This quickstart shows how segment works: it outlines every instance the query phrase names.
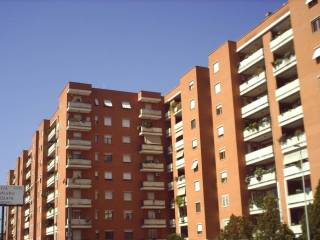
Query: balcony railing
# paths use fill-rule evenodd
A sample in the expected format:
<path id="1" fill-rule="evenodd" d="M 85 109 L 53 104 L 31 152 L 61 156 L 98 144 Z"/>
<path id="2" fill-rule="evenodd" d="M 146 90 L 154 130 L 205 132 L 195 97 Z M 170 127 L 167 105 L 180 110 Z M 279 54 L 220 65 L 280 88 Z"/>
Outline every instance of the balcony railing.
<path id="1" fill-rule="evenodd" d="M 48 149 L 48 157 L 52 156 L 55 152 L 56 150 L 56 143 L 53 143 Z"/>
<path id="2" fill-rule="evenodd" d="M 29 208 L 24 211 L 24 216 L 26 216 L 24 217 L 29 216 L 30 212 L 30 209 Z"/>
<path id="3" fill-rule="evenodd" d="M 46 235 L 53 235 L 57 230 L 57 226 L 49 226 L 51 227 L 47 227 L 46 230 Z"/>
<path id="4" fill-rule="evenodd" d="M 177 187 L 180 188 L 185 186 L 185 176 L 181 176 L 176 178 L 177 182 Z"/>
<path id="5" fill-rule="evenodd" d="M 302 233 L 302 228 L 300 224 L 296 225 L 290 225 L 289 227 L 295 235 L 301 235 Z"/>
<path id="6" fill-rule="evenodd" d="M 270 47 L 271 51 L 274 51 L 278 49 L 282 46 L 287 43 L 293 39 L 293 31 L 294 30 L 290 29 L 284 32 L 280 35 L 273 39 L 270 43 Z"/>
<path id="7" fill-rule="evenodd" d="M 91 179 L 87 179 L 73 178 L 68 178 L 67 181 L 67 186 L 65 187 L 70 188 L 91 188 L 92 184 L 92 183 Z"/>
<path id="8" fill-rule="evenodd" d="M 92 162 L 91 160 L 76 158 L 68 158 L 67 160 L 67 164 L 66 168 L 83 169 L 87 169 L 92 167 Z"/>
<path id="9" fill-rule="evenodd" d="M 243 118 L 247 117 L 264 109 L 268 107 L 269 105 L 268 100 L 268 96 L 266 95 L 246 105 L 241 109 L 242 117 Z"/>
<path id="10" fill-rule="evenodd" d="M 270 185 L 272 185 L 276 184 L 276 177 L 275 172 L 271 172 L 269 173 L 263 174 L 260 180 L 257 179 L 257 177 L 251 177 L 249 182 L 248 187 L 249 190 L 254 189 L 256 189 Z"/>
<path id="11" fill-rule="evenodd" d="M 303 205 L 304 205 L 304 201 L 311 202 L 313 200 L 313 196 L 312 191 L 309 191 L 304 194 L 303 192 L 295 194 L 289 195 L 287 197 L 287 203 L 290 204 L 295 204 L 295 206 L 299 204 L 299 203 Z"/>
<path id="12" fill-rule="evenodd" d="M 90 150 L 91 148 L 91 141 L 87 140 L 77 139 L 68 139 L 67 144 L 67 149 L 76 150 Z"/>
<path id="13" fill-rule="evenodd" d="M 260 214 L 264 212 L 264 210 L 256 205 L 257 204 L 253 204 L 249 206 L 249 209 L 250 215 Z"/>
<path id="14" fill-rule="evenodd" d="M 27 184 L 25 187 L 25 191 L 28 192 L 30 189 L 30 184 Z"/>
<path id="15" fill-rule="evenodd" d="M 176 167 L 177 169 L 183 167 L 184 167 L 185 163 L 185 161 L 183 157 L 182 159 L 176 160 Z"/>
<path id="16" fill-rule="evenodd" d="M 264 58 L 263 51 L 263 49 L 261 48 L 253 53 L 249 56 L 241 61 L 239 65 L 238 73 L 240 73 L 247 69 Z"/>
<path id="17" fill-rule="evenodd" d="M 310 163 L 308 162 L 304 162 L 301 167 L 300 162 L 296 162 L 296 164 L 291 166 L 287 167 L 284 168 L 284 176 L 286 177 L 290 177 L 290 178 L 294 175 L 296 177 L 301 177 L 299 176 L 310 174 Z M 297 155 L 300 155 L 299 152 L 296 152 Z"/>
<path id="18" fill-rule="evenodd" d="M 274 157 L 273 146 L 271 145 L 254 151 L 246 154 L 245 156 L 246 164 L 248 165 L 252 164 L 269 159 L 273 157 Z"/>
<path id="19" fill-rule="evenodd" d="M 143 223 L 142 228 L 166 228 L 166 220 L 164 219 L 144 219 Z"/>
<path id="20" fill-rule="evenodd" d="M 144 119 L 148 119 L 157 120 L 161 119 L 162 112 L 160 110 L 146 109 L 140 109 L 140 111 L 139 118 Z"/>
<path id="21" fill-rule="evenodd" d="M 173 163 L 169 163 L 171 164 L 167 164 L 167 172 L 172 172 L 173 170 Z"/>
<path id="22" fill-rule="evenodd" d="M 91 90 L 81 89 L 69 88 L 67 91 L 68 94 L 81 95 L 85 96 L 89 96 L 90 95 L 92 91 Z"/>
<path id="23" fill-rule="evenodd" d="M 27 169 L 30 165 L 31 167 L 32 159 L 33 158 L 29 158 L 26 163 L 26 167 Z"/>
<path id="24" fill-rule="evenodd" d="M 46 213 L 46 218 L 49 219 L 54 217 L 55 213 L 55 209 L 53 208 L 49 209 Z"/>
<path id="25" fill-rule="evenodd" d="M 245 82 L 241 84 L 239 88 L 240 90 L 240 95 L 243 95 L 249 92 L 265 83 L 266 83 L 266 78 L 264 70 L 263 72 L 259 73 L 258 75 L 254 76 Z"/>
<path id="26" fill-rule="evenodd" d="M 90 199 L 85 199 L 71 198 L 67 198 L 67 206 L 65 207 L 69 207 L 84 208 L 88 208 L 92 207 L 92 200 Z"/>
<path id="27" fill-rule="evenodd" d="M 146 144 L 142 144 L 140 152 L 140 154 L 162 154 L 163 152 L 163 146 L 159 145 L 152 145 Z"/>
<path id="28" fill-rule="evenodd" d="M 92 125 L 90 121 L 86 121 L 72 120 L 68 120 L 67 129 L 67 130 L 71 130 L 86 131 L 90 131 L 92 127 Z"/>
<path id="29" fill-rule="evenodd" d="M 25 177 L 27 181 L 31 176 L 31 170 L 30 170 L 26 173 Z"/>
<path id="30" fill-rule="evenodd" d="M 49 172 L 55 168 L 56 163 L 56 159 L 55 158 L 53 159 L 48 163 L 47 167 L 47 171 Z"/>
<path id="31" fill-rule="evenodd" d="M 285 71 L 296 65 L 296 56 L 294 55 L 292 55 L 287 58 L 279 59 L 277 59 L 275 65 L 274 63 L 273 72 L 274 76 L 276 76 Z"/>
<path id="32" fill-rule="evenodd" d="M 140 127 L 140 130 L 139 135 L 142 136 L 147 135 L 158 136 L 162 136 L 162 128 L 154 127 L 142 127 L 144 126 Z"/>
<path id="33" fill-rule="evenodd" d="M 292 81 L 277 89 L 275 93 L 276 97 L 276 100 L 279 101 L 285 98 L 286 98 L 291 95 L 300 91 L 300 86 L 299 79 L 295 79 L 297 80 Z"/>
<path id="34" fill-rule="evenodd" d="M 29 195 L 25 197 L 24 202 L 26 204 L 30 203 L 31 199 L 30 195 Z"/>
<path id="35" fill-rule="evenodd" d="M 299 135 L 293 136 L 284 140 L 281 144 L 282 153 L 284 153 L 295 150 L 299 148 L 298 146 L 302 147 L 306 146 L 306 136 L 304 132 Z"/>
<path id="36" fill-rule="evenodd" d="M 49 203 L 53 201 L 54 201 L 55 197 L 55 193 L 53 192 L 51 192 L 51 193 L 47 195 L 47 203 Z"/>
<path id="37" fill-rule="evenodd" d="M 184 217 L 179 217 L 179 225 L 186 225 L 188 222 L 188 217 L 186 216 L 182 216 Z"/>
<path id="38" fill-rule="evenodd" d="M 55 181 L 55 175 L 52 175 L 47 181 L 47 187 L 49 187 L 53 185 L 54 185 Z"/>
<path id="39" fill-rule="evenodd" d="M 165 207 L 165 200 L 143 200 L 142 207 L 144 209 L 164 209 Z"/>
<path id="40" fill-rule="evenodd" d="M 174 125 L 174 128 L 175 132 L 179 132 L 179 131 L 183 130 L 183 121 L 181 121 L 177 123 Z"/>
<path id="41" fill-rule="evenodd" d="M 71 227 L 74 228 L 90 228 L 92 227 L 92 223 L 91 219 L 71 219 Z M 68 227 L 67 225 L 66 228 Z"/>
<path id="42" fill-rule="evenodd" d="M 163 163 L 147 162 L 143 162 L 141 165 L 141 169 L 139 169 L 143 172 L 163 172 L 164 170 L 164 165 Z"/>
<path id="43" fill-rule="evenodd" d="M 184 146 L 184 140 L 182 139 L 183 140 L 179 140 L 179 141 L 175 143 L 175 147 L 176 151 L 177 151 L 183 148 Z"/>
<path id="44" fill-rule="evenodd" d="M 173 190 L 174 186 L 174 185 L 172 181 L 168 183 L 168 190 Z"/>
<path id="45" fill-rule="evenodd" d="M 258 137 L 264 134 L 271 132 L 271 125 L 268 119 L 267 121 L 261 122 L 257 128 L 254 128 L 246 129 L 243 131 L 244 141 L 248 141 Z"/>
<path id="46" fill-rule="evenodd" d="M 68 104 L 67 111 L 70 112 L 88 113 L 90 113 L 92 109 L 92 105 L 88 103 L 76 102 L 69 102 Z"/>
<path id="47" fill-rule="evenodd" d="M 54 138 L 56 135 L 56 128 L 53 128 L 48 135 L 48 142 L 50 142 L 53 138 L 54 140 Z"/>
<path id="48" fill-rule="evenodd" d="M 171 135 L 171 128 L 167 128 L 169 129 L 166 129 L 166 137 L 170 137 Z"/>
<path id="49" fill-rule="evenodd" d="M 303 118 L 303 111 L 302 106 L 298 106 L 298 107 L 291 109 L 285 112 L 278 116 L 279 125 L 282 126 L 286 125 L 293 122 Z"/>
<path id="50" fill-rule="evenodd" d="M 163 190 L 165 189 L 165 185 L 164 182 L 148 181 L 143 181 L 142 183 L 141 190 Z"/>

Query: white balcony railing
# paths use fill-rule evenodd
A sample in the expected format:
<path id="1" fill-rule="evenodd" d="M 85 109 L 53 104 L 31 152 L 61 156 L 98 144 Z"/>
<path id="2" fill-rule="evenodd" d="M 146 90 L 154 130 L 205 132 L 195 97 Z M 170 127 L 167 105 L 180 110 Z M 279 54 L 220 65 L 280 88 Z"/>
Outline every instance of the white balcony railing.
<path id="1" fill-rule="evenodd" d="M 55 210 L 56 209 L 53 208 L 49 209 L 46 213 L 46 217 L 47 219 L 52 218 L 53 218 L 55 214 Z"/>
<path id="2" fill-rule="evenodd" d="M 255 138 L 267 133 L 271 132 L 271 125 L 269 121 L 266 121 L 261 124 L 258 129 L 254 129 L 246 130 L 243 131 L 244 141 L 247 141 Z"/>
<path id="3" fill-rule="evenodd" d="M 274 76 L 276 76 L 285 71 L 296 65 L 296 57 L 297 56 L 293 55 L 288 58 L 282 59 L 280 63 L 273 67 L 273 72 Z"/>
<path id="4" fill-rule="evenodd" d="M 91 219 L 71 219 L 71 226 L 74 228 L 90 228 L 92 227 L 92 223 Z"/>
<path id="5" fill-rule="evenodd" d="M 31 176 L 31 170 L 30 170 L 26 173 L 25 178 L 28 180 Z"/>
<path id="6" fill-rule="evenodd" d="M 164 164 L 162 163 L 149 162 L 145 162 L 141 164 L 141 171 L 150 172 L 163 172 L 164 170 Z"/>
<path id="7" fill-rule="evenodd" d="M 48 149 L 48 155 L 49 157 L 53 155 L 55 153 L 56 147 L 56 143 L 53 143 Z"/>
<path id="8" fill-rule="evenodd" d="M 173 182 L 169 182 L 168 185 L 168 190 L 173 190 L 174 186 Z"/>
<path id="9" fill-rule="evenodd" d="M 281 145 L 282 153 L 284 153 L 298 149 L 300 148 L 298 146 L 302 147 L 306 146 L 306 137 L 305 133 L 301 133 L 300 135 L 294 136 L 291 137 L 282 142 Z"/>
<path id="10" fill-rule="evenodd" d="M 187 216 L 183 216 L 185 217 L 179 217 L 179 225 L 183 225 L 188 223 L 188 219 Z"/>
<path id="11" fill-rule="evenodd" d="M 301 161 L 297 162 L 295 163 L 297 164 L 286 167 L 284 169 L 284 175 L 286 178 L 291 177 L 289 178 L 296 177 L 301 177 L 299 176 L 310 174 L 310 163 L 308 162 L 304 162 L 301 167 L 300 162 Z M 298 151 L 297 154 L 298 155 L 300 155 Z"/>
<path id="12" fill-rule="evenodd" d="M 54 168 L 56 163 L 56 159 L 53 159 L 48 163 L 47 168 L 48 173 L 49 172 Z"/>
<path id="13" fill-rule="evenodd" d="M 165 208 L 165 200 L 143 200 L 142 207 L 142 208 L 149 209 L 161 209 Z"/>
<path id="14" fill-rule="evenodd" d="M 82 169 L 86 169 L 91 168 L 92 164 L 92 161 L 91 160 L 76 158 L 68 158 L 67 161 L 67 166 L 65 167 L 69 168 Z"/>
<path id="15" fill-rule="evenodd" d="M 91 199 L 87 199 L 71 198 L 67 198 L 67 207 L 76 207 L 80 208 L 91 207 L 92 205 L 92 201 Z"/>
<path id="16" fill-rule="evenodd" d="M 262 47 L 261 49 L 260 49 L 256 51 L 252 54 L 240 62 L 239 66 L 238 73 L 240 73 L 252 66 L 254 64 L 258 62 L 264 58 L 263 51 Z"/>
<path id="17" fill-rule="evenodd" d="M 269 106 L 268 100 L 268 96 L 266 95 L 246 105 L 241 109 L 242 117 L 243 118 L 247 117 L 266 108 Z"/>
<path id="18" fill-rule="evenodd" d="M 185 177 L 178 177 L 177 180 L 177 187 L 180 188 L 185 186 Z"/>
<path id="19" fill-rule="evenodd" d="M 274 157 L 273 146 L 271 145 L 266 147 L 265 147 L 249 153 L 245 155 L 246 164 L 248 165 L 256 163 Z"/>
<path id="20" fill-rule="evenodd" d="M 50 142 L 56 135 L 56 128 L 53 128 L 48 135 L 48 142 Z"/>
<path id="21" fill-rule="evenodd" d="M 55 193 L 53 192 L 51 192 L 51 193 L 47 195 L 47 203 L 54 201 L 55 197 Z"/>
<path id="22" fill-rule="evenodd" d="M 297 80 L 292 81 L 277 89 L 275 93 L 276 97 L 276 100 L 279 101 L 295 93 L 300 91 L 300 86 L 299 79 L 295 79 Z"/>
<path id="23" fill-rule="evenodd" d="M 163 152 L 163 146 L 159 145 L 152 145 L 146 144 L 142 144 L 140 152 L 142 154 L 162 154 Z"/>
<path id="24" fill-rule="evenodd" d="M 302 106 L 298 106 L 298 107 L 291 109 L 285 112 L 278 116 L 279 125 L 282 126 L 283 126 L 298 120 L 304 117 L 303 112 Z"/>
<path id="25" fill-rule="evenodd" d="M 140 136 L 147 135 L 158 136 L 162 136 L 162 128 L 154 127 L 141 127 L 140 130 L 139 134 Z"/>
<path id="26" fill-rule="evenodd" d="M 164 182 L 148 181 L 143 181 L 142 184 L 141 190 L 163 190 L 165 189 L 165 185 Z"/>
<path id="27" fill-rule="evenodd" d="M 24 216 L 26 216 L 24 217 L 29 216 L 30 212 L 30 209 L 29 208 L 24 211 Z"/>
<path id="28" fill-rule="evenodd" d="M 174 125 L 174 128 L 175 132 L 179 132 L 179 131 L 183 130 L 183 121 L 180 121 L 180 122 Z"/>
<path id="29" fill-rule="evenodd" d="M 263 187 L 270 185 L 276 184 L 276 177 L 275 172 L 270 172 L 272 173 L 267 173 L 262 175 L 261 179 L 259 180 L 255 177 L 251 177 L 248 185 L 248 189 L 255 189 Z"/>
<path id="30" fill-rule="evenodd" d="M 91 188 L 92 184 L 92 180 L 90 179 L 71 178 L 68 178 L 67 181 L 67 187 L 70 188 Z"/>
<path id="31" fill-rule="evenodd" d="M 92 108 L 92 105 L 88 103 L 76 102 L 68 102 L 68 104 L 67 111 L 70 112 L 74 112 L 87 113 L 91 112 Z"/>
<path id="32" fill-rule="evenodd" d="M 289 195 L 287 197 L 287 203 L 290 204 L 295 204 L 295 206 L 300 203 L 304 205 L 304 203 L 305 199 L 306 201 L 311 202 L 313 200 L 313 196 L 312 191 L 309 191 L 304 194 L 303 192 L 295 194 Z"/>
<path id="33" fill-rule="evenodd" d="M 87 140 L 77 139 L 68 139 L 67 144 L 67 149 L 84 150 L 90 150 L 91 148 L 91 141 Z"/>
<path id="34" fill-rule="evenodd" d="M 52 175 L 47 181 L 47 187 L 51 187 L 50 186 L 54 185 L 55 179 L 55 175 Z"/>
<path id="35" fill-rule="evenodd" d="M 184 167 L 185 161 L 183 157 L 182 159 L 176 160 L 176 167 L 177 169 L 180 168 Z"/>
<path id="36" fill-rule="evenodd" d="M 32 158 L 29 158 L 26 163 L 26 167 L 27 169 L 30 165 L 31 167 Z"/>
<path id="37" fill-rule="evenodd" d="M 91 122 L 89 121 L 70 120 L 68 120 L 67 129 L 70 130 L 88 131 L 90 131 L 92 126 Z"/>
<path id="38" fill-rule="evenodd" d="M 144 219 L 144 221 L 142 227 L 143 228 L 166 228 L 166 219 Z"/>
<path id="39" fill-rule="evenodd" d="M 264 210 L 256 205 L 257 204 L 253 204 L 251 205 L 250 205 L 249 209 L 250 215 L 260 214 L 264 212 Z"/>
<path id="40" fill-rule="evenodd" d="M 46 235 L 53 235 L 57 230 L 57 226 L 50 226 L 46 228 Z"/>
<path id="41" fill-rule="evenodd" d="M 293 232 L 295 235 L 301 235 L 302 233 L 302 229 L 300 224 L 296 225 L 290 225 L 289 227 Z"/>
<path id="42" fill-rule="evenodd" d="M 171 136 L 171 128 L 167 128 L 169 129 L 166 129 L 166 136 L 169 137 Z"/>
<path id="43" fill-rule="evenodd" d="M 179 140 L 179 141 L 175 143 L 175 147 L 176 151 L 177 151 L 183 148 L 184 146 L 184 140 L 182 139 L 183 140 Z"/>
<path id="44" fill-rule="evenodd" d="M 270 48 L 272 52 L 278 49 L 282 46 L 287 43 L 293 39 L 293 31 L 294 30 L 290 29 L 284 32 L 280 35 L 278 36 L 270 42 Z"/>
<path id="45" fill-rule="evenodd" d="M 266 83 L 266 78 L 265 73 L 264 71 L 259 74 L 254 76 L 245 82 L 241 84 L 239 88 L 240 90 L 240 95 L 243 95 L 249 92 L 265 83 Z"/>
<path id="46" fill-rule="evenodd" d="M 157 120 L 161 119 L 162 112 L 160 110 L 146 109 L 140 109 L 140 111 L 139 118 L 144 119 L 150 119 Z"/>

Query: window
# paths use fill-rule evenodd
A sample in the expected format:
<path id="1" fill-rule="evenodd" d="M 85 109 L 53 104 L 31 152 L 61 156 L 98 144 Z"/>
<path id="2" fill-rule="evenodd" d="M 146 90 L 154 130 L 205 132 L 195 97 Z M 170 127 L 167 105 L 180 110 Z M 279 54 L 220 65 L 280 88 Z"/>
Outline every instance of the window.
<path id="1" fill-rule="evenodd" d="M 131 105 L 130 102 L 126 101 L 123 101 L 122 104 L 122 108 L 127 109 L 131 109 Z"/>
<path id="2" fill-rule="evenodd" d="M 95 178 L 99 179 L 97 178 L 99 178 L 99 175 L 98 171 L 95 171 Z"/>
<path id="3" fill-rule="evenodd" d="M 224 160 L 226 156 L 225 151 L 225 149 L 220 149 L 219 152 L 219 158 L 220 160 Z"/>
<path id="4" fill-rule="evenodd" d="M 99 211 L 100 210 L 96 209 L 95 208 L 94 215 L 95 220 L 98 220 L 99 215 Z"/>
<path id="5" fill-rule="evenodd" d="M 95 125 L 98 125 L 99 121 L 99 116 L 95 115 L 94 118 Z"/>
<path id="6" fill-rule="evenodd" d="M 114 240 L 114 235 L 113 231 L 110 230 L 106 230 L 105 233 L 105 240 Z"/>
<path id="7" fill-rule="evenodd" d="M 221 85 L 222 84 L 218 83 L 214 86 L 215 92 L 217 94 L 219 94 L 221 91 Z"/>
<path id="8" fill-rule="evenodd" d="M 313 57 L 313 59 L 318 61 L 320 58 L 320 47 L 316 48 L 315 49 L 313 55 L 312 59 Z"/>
<path id="9" fill-rule="evenodd" d="M 131 159 L 131 155 L 129 154 L 124 154 L 122 160 L 124 162 L 128 162 L 126 163 L 133 161 Z"/>
<path id="10" fill-rule="evenodd" d="M 133 231 L 131 230 L 125 230 L 124 233 L 124 240 L 133 240 L 134 239 L 133 236 Z"/>
<path id="11" fill-rule="evenodd" d="M 100 105 L 99 104 L 99 99 L 97 98 L 96 97 L 94 101 L 96 106 Z"/>
<path id="12" fill-rule="evenodd" d="M 108 107 L 112 107 L 112 101 L 108 99 L 105 99 L 104 102 L 104 106 Z"/>
<path id="13" fill-rule="evenodd" d="M 132 192 L 124 192 L 123 195 L 124 201 L 132 201 Z"/>
<path id="14" fill-rule="evenodd" d="M 202 224 L 197 224 L 197 234 L 201 234 L 202 232 Z"/>
<path id="15" fill-rule="evenodd" d="M 307 6 L 308 4 L 309 9 L 310 8 L 317 4 L 318 2 L 318 0 L 306 0 L 306 2 L 305 2 Z"/>
<path id="16" fill-rule="evenodd" d="M 95 152 L 95 161 L 98 161 L 99 159 L 99 153 L 97 152 Z"/>
<path id="17" fill-rule="evenodd" d="M 123 214 L 124 212 L 124 220 L 132 220 L 133 216 L 133 211 L 131 210 L 124 210 Z"/>
<path id="18" fill-rule="evenodd" d="M 195 100 L 191 100 L 190 103 L 190 109 L 194 109 L 196 106 L 196 104 Z"/>
<path id="19" fill-rule="evenodd" d="M 122 121 L 122 127 L 127 128 L 131 127 L 130 126 L 130 119 L 123 118 Z"/>
<path id="20" fill-rule="evenodd" d="M 100 239 L 100 235 L 98 230 L 96 230 L 95 235 L 95 240 L 99 240 Z"/>
<path id="21" fill-rule="evenodd" d="M 110 135 L 104 135 L 104 143 L 107 144 L 111 144 L 112 142 L 112 136 Z"/>
<path id="22" fill-rule="evenodd" d="M 200 191 L 200 182 L 199 181 L 195 181 L 194 184 L 195 191 Z"/>
<path id="23" fill-rule="evenodd" d="M 95 135 L 95 136 L 94 140 L 95 138 L 95 143 L 98 143 L 99 141 L 99 135 Z"/>
<path id="24" fill-rule="evenodd" d="M 190 81 L 189 84 L 189 90 L 192 90 L 194 87 L 194 81 Z"/>
<path id="25" fill-rule="evenodd" d="M 110 117 L 104 117 L 104 126 L 112 126 L 112 118 Z"/>
<path id="26" fill-rule="evenodd" d="M 105 172 L 104 175 L 104 179 L 107 180 L 112 180 L 112 172 Z"/>
<path id="27" fill-rule="evenodd" d="M 150 200 L 154 200 L 155 198 L 155 193 L 153 192 L 148 192 L 147 195 L 147 199 Z"/>
<path id="28" fill-rule="evenodd" d="M 228 173 L 225 171 L 220 174 L 221 176 L 221 181 L 223 184 L 227 183 L 228 177 Z"/>
<path id="29" fill-rule="evenodd" d="M 320 16 L 317 17 L 313 20 L 311 22 L 312 32 L 316 32 L 320 30 Z"/>
<path id="30" fill-rule="evenodd" d="M 218 137 L 222 137 L 224 134 L 224 128 L 225 127 L 221 126 L 217 128 L 218 133 Z"/>
<path id="31" fill-rule="evenodd" d="M 197 139 L 193 139 L 192 142 L 192 147 L 193 149 L 197 148 L 198 143 L 197 145 Z"/>
<path id="32" fill-rule="evenodd" d="M 196 212 L 201 212 L 201 206 L 200 202 L 196 202 L 195 204 L 195 208 Z"/>
<path id="33" fill-rule="evenodd" d="M 193 119 L 191 121 L 191 129 L 197 128 L 196 127 L 196 121 L 197 120 Z"/>
<path id="34" fill-rule="evenodd" d="M 111 191 L 105 191 L 105 199 L 108 200 L 112 200 L 113 198 L 113 192 Z"/>
<path id="35" fill-rule="evenodd" d="M 216 115 L 218 116 L 222 114 L 222 105 L 220 104 L 216 106 Z"/>
<path id="36" fill-rule="evenodd" d="M 226 195 L 222 195 L 222 206 L 224 207 L 228 207 L 230 203 L 229 200 L 229 194 L 224 194 Z"/>
<path id="37" fill-rule="evenodd" d="M 219 66 L 220 68 L 219 63 L 220 62 L 217 62 L 213 64 L 213 72 L 216 73 L 219 71 Z"/>
<path id="38" fill-rule="evenodd" d="M 104 156 L 104 162 L 107 163 L 112 162 L 113 157 L 112 153 L 105 153 Z"/>
<path id="39" fill-rule="evenodd" d="M 113 219 L 113 211 L 111 210 L 105 210 L 105 219 L 107 220 L 109 220 Z"/>
<path id="40" fill-rule="evenodd" d="M 195 172 L 199 171 L 198 170 L 198 160 L 194 160 L 192 163 L 191 169 Z"/>
<path id="41" fill-rule="evenodd" d="M 123 175 L 123 180 L 131 180 L 132 179 L 132 175 L 131 172 L 124 172 Z"/>
<path id="42" fill-rule="evenodd" d="M 123 136 L 122 139 L 122 143 L 127 143 L 125 144 L 131 143 L 131 140 L 130 136 Z"/>
<path id="43" fill-rule="evenodd" d="M 99 191 L 95 191 L 95 199 L 96 201 L 99 197 Z"/>

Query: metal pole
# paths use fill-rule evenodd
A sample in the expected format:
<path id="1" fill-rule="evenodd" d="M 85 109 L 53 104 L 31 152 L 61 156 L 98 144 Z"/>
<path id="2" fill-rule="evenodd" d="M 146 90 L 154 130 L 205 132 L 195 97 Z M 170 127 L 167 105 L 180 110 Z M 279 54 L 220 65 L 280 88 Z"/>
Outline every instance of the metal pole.
<path id="1" fill-rule="evenodd" d="M 2 209 L 1 218 L 1 240 L 4 240 L 4 208 L 5 208 L 2 204 L 2 208 L 1 211 Z"/>

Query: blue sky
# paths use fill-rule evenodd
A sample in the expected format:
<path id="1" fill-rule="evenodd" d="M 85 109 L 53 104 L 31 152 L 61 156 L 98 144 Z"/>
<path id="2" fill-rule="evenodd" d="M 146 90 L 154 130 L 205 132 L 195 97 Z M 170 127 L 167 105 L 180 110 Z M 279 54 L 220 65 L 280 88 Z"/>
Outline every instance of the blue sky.
<path id="1" fill-rule="evenodd" d="M 236 40 L 262 20 L 267 11 L 273 11 L 282 5 L 286 0 L 212 0 L 176 1 L 172 0 L 124 1 L 72 0 L 60 1 L 48 0 L 30 1 L 0 0 L 0 81 L 1 85 L 0 104 L 2 113 L 0 123 L 0 183 L 4 183 L 7 171 L 14 166 L 16 158 L 23 148 L 28 148 L 33 134 L 41 119 L 50 117 L 55 110 L 59 93 L 68 80 L 91 83 L 96 87 L 130 91 L 147 90 L 159 91 L 165 93 L 177 84 L 179 77 L 194 65 L 206 66 L 208 53 L 228 39 Z"/>

